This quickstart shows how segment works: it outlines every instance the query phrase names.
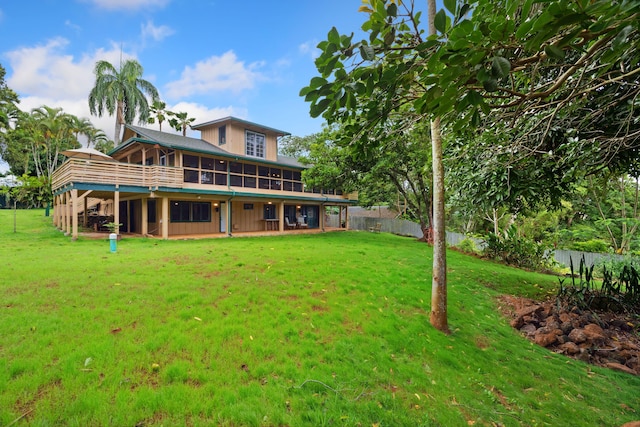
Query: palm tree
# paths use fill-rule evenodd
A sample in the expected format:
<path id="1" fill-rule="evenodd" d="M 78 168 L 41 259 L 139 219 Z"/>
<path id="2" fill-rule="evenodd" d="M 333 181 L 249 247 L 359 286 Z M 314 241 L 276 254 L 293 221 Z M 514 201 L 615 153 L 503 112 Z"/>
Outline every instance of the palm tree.
<path id="1" fill-rule="evenodd" d="M 71 120 L 72 130 L 74 134 L 76 139 L 79 143 L 79 136 L 82 135 L 86 136 L 88 140 L 88 146 L 90 146 L 91 141 L 89 140 L 91 133 L 95 131 L 94 126 L 88 118 L 80 118 L 76 116 L 71 116 Z"/>
<path id="2" fill-rule="evenodd" d="M 166 109 L 166 103 L 159 100 L 154 100 L 150 108 L 151 115 L 148 119 L 148 124 L 153 124 L 157 121 L 159 125 L 159 130 L 162 131 L 162 122 L 171 119 L 168 119 L 176 114 Z"/>
<path id="3" fill-rule="evenodd" d="M 116 147 L 120 142 L 120 135 L 123 124 L 131 124 L 137 115 L 140 123 L 146 123 L 149 117 L 149 106 L 146 95 L 150 96 L 153 101 L 158 99 L 157 89 L 147 80 L 142 79 L 143 68 L 136 60 L 126 60 L 118 70 L 108 61 L 101 60 L 97 62 L 94 71 L 96 78 L 95 85 L 89 95 L 89 106 L 91 114 L 97 114 L 100 118 L 105 111 L 111 115 L 116 114 L 116 119 L 114 140 Z"/>
<path id="4" fill-rule="evenodd" d="M 195 119 L 196 118 L 188 118 L 188 112 L 181 112 L 179 113 L 175 113 L 175 118 L 170 119 L 169 122 L 172 127 L 178 131 L 182 131 L 182 135 L 186 137 L 186 130 Z"/>
<path id="5" fill-rule="evenodd" d="M 62 108 L 53 108 L 46 106 L 42 106 L 38 108 L 33 109 L 27 124 L 31 130 L 32 142 L 32 151 L 36 168 L 36 172 L 38 177 L 44 176 L 47 180 L 62 160 L 59 154 L 63 150 L 71 148 L 78 148 L 80 145 L 74 137 L 73 116 L 63 112 Z"/>
<path id="6" fill-rule="evenodd" d="M 93 128 L 89 134 L 87 134 L 88 141 L 87 143 L 87 147 L 91 147 L 92 143 L 96 148 L 99 144 L 109 141 L 108 137 L 106 135 L 101 129 Z"/>

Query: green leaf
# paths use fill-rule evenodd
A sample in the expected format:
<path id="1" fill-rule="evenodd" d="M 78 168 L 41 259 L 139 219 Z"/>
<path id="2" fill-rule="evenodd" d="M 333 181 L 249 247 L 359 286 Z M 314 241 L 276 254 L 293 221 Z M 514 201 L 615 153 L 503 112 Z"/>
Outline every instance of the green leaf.
<path id="1" fill-rule="evenodd" d="M 375 52 L 373 47 L 369 45 L 362 45 L 360 48 L 360 52 L 363 59 L 367 61 L 371 61 L 375 59 Z"/>
<path id="2" fill-rule="evenodd" d="M 316 89 L 323 85 L 327 84 L 327 80 L 322 78 L 323 77 L 317 77 L 317 76 L 312 78 L 310 84 L 309 82 L 309 87 L 312 89 Z"/>
<path id="3" fill-rule="evenodd" d="M 529 16 L 529 14 L 532 6 L 533 0 L 526 0 L 522 7 L 521 18 L 524 22 Z"/>
<path id="4" fill-rule="evenodd" d="M 533 20 L 530 20 L 523 22 L 516 31 L 515 34 L 517 39 L 521 40 L 527 38 L 533 26 L 535 21 Z"/>
<path id="5" fill-rule="evenodd" d="M 470 9 L 471 8 L 470 4 L 465 3 L 460 9 L 457 19 L 458 21 L 462 19 L 467 13 Z"/>
<path id="6" fill-rule="evenodd" d="M 494 79 L 487 79 L 482 82 L 484 89 L 488 92 L 493 92 L 497 90 L 498 89 L 498 85 L 496 80 Z"/>
<path id="7" fill-rule="evenodd" d="M 336 28 L 332 27 L 328 34 L 328 40 L 330 43 L 334 43 L 336 45 L 340 45 L 340 35 Z"/>
<path id="8" fill-rule="evenodd" d="M 621 45 L 626 42 L 629 35 L 633 30 L 633 27 L 630 25 L 622 29 L 615 38 L 612 43 L 612 45 L 613 49 L 617 49 Z"/>
<path id="9" fill-rule="evenodd" d="M 467 93 L 466 98 L 470 105 L 478 105 L 482 103 L 483 101 L 483 97 L 477 91 L 473 90 L 472 90 Z"/>
<path id="10" fill-rule="evenodd" d="M 332 101 L 326 98 L 321 100 L 316 104 L 312 105 L 310 108 L 310 113 L 311 117 L 315 118 L 321 115 L 328 107 Z"/>
<path id="11" fill-rule="evenodd" d="M 545 52 L 549 57 L 558 59 L 563 60 L 565 57 L 565 53 L 562 49 L 555 45 L 546 45 L 544 49 Z"/>
<path id="12" fill-rule="evenodd" d="M 385 34 L 384 39 L 384 44 L 387 46 L 389 46 L 394 42 L 395 38 L 395 30 L 392 28 L 390 31 Z"/>
<path id="13" fill-rule="evenodd" d="M 387 15 L 391 17 L 396 17 L 397 15 L 397 6 L 395 3 L 391 3 L 387 8 Z"/>
<path id="14" fill-rule="evenodd" d="M 506 58 L 495 56 L 492 61 L 492 71 L 496 77 L 503 78 L 508 76 L 511 69 L 511 64 Z"/>
<path id="15" fill-rule="evenodd" d="M 451 14 L 455 16 L 456 14 L 457 1 L 455 0 L 444 0 L 443 2 L 445 7 Z"/>
<path id="16" fill-rule="evenodd" d="M 446 33 L 446 14 L 443 8 L 442 10 L 438 11 L 435 17 L 434 23 L 435 29 L 441 33 Z"/>
<path id="17" fill-rule="evenodd" d="M 313 88 L 309 87 L 303 87 L 300 91 L 298 95 L 302 97 L 305 96 L 312 91 L 313 91 Z M 153 117 L 149 119 L 151 120 L 154 119 Z M 149 122 L 152 123 L 154 122 Z"/>

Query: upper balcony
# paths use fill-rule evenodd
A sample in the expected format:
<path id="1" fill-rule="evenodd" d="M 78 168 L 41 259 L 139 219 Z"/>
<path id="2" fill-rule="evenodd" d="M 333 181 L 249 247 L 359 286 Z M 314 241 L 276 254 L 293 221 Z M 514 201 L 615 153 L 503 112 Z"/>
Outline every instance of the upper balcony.
<path id="1" fill-rule="evenodd" d="M 344 201 L 358 200 L 356 194 L 343 194 L 339 191 L 329 190 L 307 190 L 302 183 L 299 171 L 292 171 L 285 168 L 249 165 L 239 168 L 239 164 L 227 161 L 224 168 L 214 165 L 211 170 L 182 167 L 151 165 L 147 166 L 136 164 L 108 161 L 76 159 L 70 158 L 52 174 L 52 188 L 54 192 L 58 191 L 69 185 L 85 184 L 117 188 L 124 187 L 137 187 L 150 191 L 194 190 L 194 193 L 210 192 L 220 194 L 232 193 L 236 195 L 284 197 L 288 198 L 297 197 L 309 199 Z"/>

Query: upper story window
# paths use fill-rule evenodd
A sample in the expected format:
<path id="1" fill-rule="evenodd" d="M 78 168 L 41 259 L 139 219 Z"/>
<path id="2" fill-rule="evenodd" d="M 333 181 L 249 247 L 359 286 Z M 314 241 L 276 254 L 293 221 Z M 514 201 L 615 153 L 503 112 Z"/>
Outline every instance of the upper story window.
<path id="1" fill-rule="evenodd" d="M 218 128 L 218 133 L 219 145 L 223 145 L 226 144 L 226 125 L 223 125 Z"/>
<path id="2" fill-rule="evenodd" d="M 245 155 L 249 156 L 265 158 L 265 135 L 258 133 L 252 131 L 246 130 L 245 135 Z"/>

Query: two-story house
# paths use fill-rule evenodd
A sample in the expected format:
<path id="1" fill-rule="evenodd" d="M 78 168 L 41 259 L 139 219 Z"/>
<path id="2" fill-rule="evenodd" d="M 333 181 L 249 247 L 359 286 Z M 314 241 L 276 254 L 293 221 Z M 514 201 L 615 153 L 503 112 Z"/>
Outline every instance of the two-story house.
<path id="1" fill-rule="evenodd" d="M 281 232 L 308 229 L 324 229 L 327 209 L 339 210 L 342 224 L 347 218 L 347 207 L 357 202 L 352 195 L 342 194 L 339 190 L 309 189 L 304 186 L 301 175 L 305 167 L 295 159 L 278 155 L 278 139 L 289 133 L 233 117 L 228 117 L 192 126 L 201 132 L 201 140 L 130 125 L 125 126 L 123 142 L 109 153 L 111 159 L 70 158 L 53 173 L 52 186 L 54 194 L 54 225 L 77 238 L 79 225 L 99 227 L 91 219 L 92 215 L 107 218 L 122 232 L 157 236 L 166 239 L 172 237 L 231 235 L 235 233 L 264 231 Z"/>

